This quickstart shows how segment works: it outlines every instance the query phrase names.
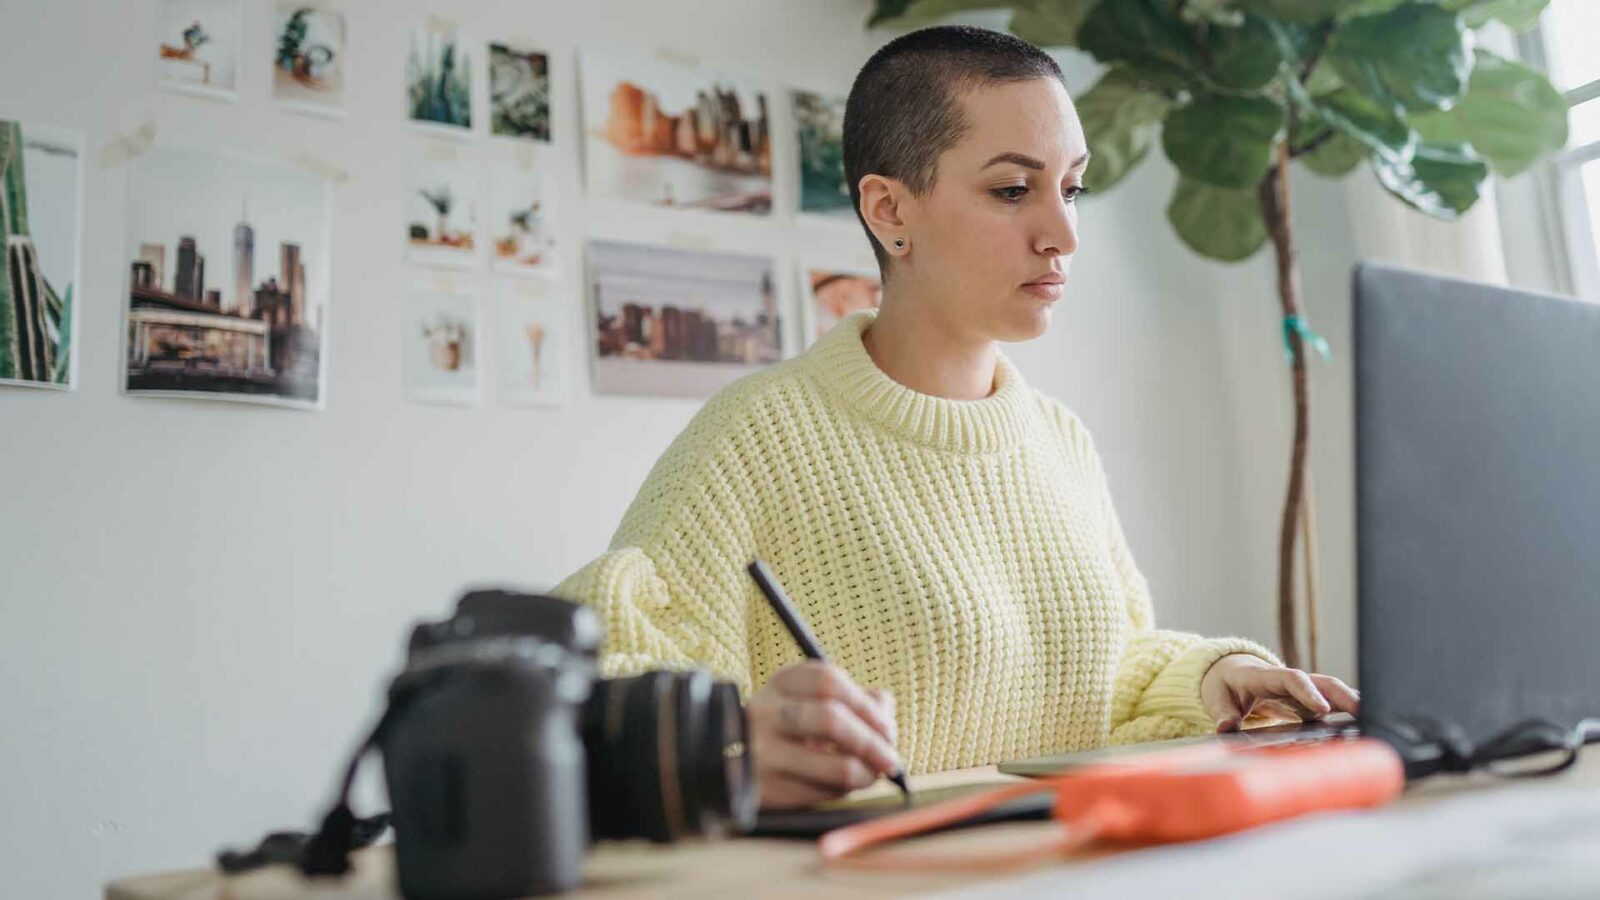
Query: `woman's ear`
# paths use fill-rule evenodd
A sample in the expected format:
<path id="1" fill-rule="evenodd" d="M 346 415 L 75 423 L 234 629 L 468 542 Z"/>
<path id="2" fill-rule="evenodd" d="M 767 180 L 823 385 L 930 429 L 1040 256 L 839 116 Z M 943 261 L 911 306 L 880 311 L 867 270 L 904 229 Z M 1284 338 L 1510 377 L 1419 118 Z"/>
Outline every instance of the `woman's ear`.
<path id="1" fill-rule="evenodd" d="M 897 180 L 876 174 L 869 174 L 862 177 L 858 184 L 862 216 L 872 233 L 891 256 L 903 255 L 910 245 L 907 226 L 909 194 L 904 185 Z"/>

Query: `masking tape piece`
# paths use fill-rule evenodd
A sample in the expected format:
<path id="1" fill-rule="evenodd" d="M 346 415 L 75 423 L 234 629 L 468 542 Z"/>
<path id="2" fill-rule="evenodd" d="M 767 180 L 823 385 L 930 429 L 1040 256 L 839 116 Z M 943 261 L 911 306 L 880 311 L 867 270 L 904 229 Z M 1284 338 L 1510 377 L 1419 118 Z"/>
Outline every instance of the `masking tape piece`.
<path id="1" fill-rule="evenodd" d="M 429 161 L 454 161 L 458 155 L 457 148 L 453 145 L 438 143 L 429 143 L 424 154 Z"/>
<path id="2" fill-rule="evenodd" d="M 99 163 L 102 168 L 110 168 L 131 160 L 145 153 L 153 145 L 157 130 L 155 121 L 147 121 L 136 130 L 127 134 L 120 134 L 108 141 L 99 154 Z"/>
<path id="3" fill-rule="evenodd" d="M 306 152 L 301 152 L 291 157 L 289 161 L 337 184 L 343 184 L 349 180 L 349 171 Z"/>
<path id="4" fill-rule="evenodd" d="M 699 68 L 699 58 L 692 54 L 664 46 L 656 48 L 656 55 L 658 59 L 684 67 L 694 69 Z"/>
<path id="5" fill-rule="evenodd" d="M 451 18 L 431 14 L 427 16 L 426 24 L 429 30 L 436 32 L 453 32 L 457 30 L 459 26 L 458 22 Z"/>
<path id="6" fill-rule="evenodd" d="M 707 251 L 712 249 L 714 245 L 712 238 L 706 235 L 679 231 L 674 231 L 667 236 L 666 241 L 669 245 L 682 249 L 696 251 Z"/>

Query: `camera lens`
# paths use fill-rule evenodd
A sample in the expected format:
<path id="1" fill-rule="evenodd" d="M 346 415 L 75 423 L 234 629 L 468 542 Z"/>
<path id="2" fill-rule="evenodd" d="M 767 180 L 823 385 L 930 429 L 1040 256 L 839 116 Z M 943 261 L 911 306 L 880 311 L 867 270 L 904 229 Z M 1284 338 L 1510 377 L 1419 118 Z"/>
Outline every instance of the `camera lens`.
<path id="1" fill-rule="evenodd" d="M 594 838 L 646 838 L 659 843 L 747 830 L 754 820 L 755 800 L 743 715 L 736 688 L 701 671 L 677 672 L 655 671 L 636 676 L 599 681 L 585 708 L 583 729 L 588 768 L 590 818 Z"/>

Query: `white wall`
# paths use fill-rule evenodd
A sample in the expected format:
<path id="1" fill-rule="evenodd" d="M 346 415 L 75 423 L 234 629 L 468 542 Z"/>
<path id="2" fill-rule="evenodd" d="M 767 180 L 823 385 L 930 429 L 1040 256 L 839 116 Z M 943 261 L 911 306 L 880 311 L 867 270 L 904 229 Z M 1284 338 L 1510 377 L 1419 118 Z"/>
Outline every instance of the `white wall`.
<path id="1" fill-rule="evenodd" d="M 668 48 L 778 84 L 841 91 L 883 35 L 864 32 L 867 0 L 727 2 L 461 2 L 430 9 L 420 0 L 351 0 L 351 116 L 339 123 L 280 113 L 266 100 L 268 71 L 258 58 L 242 70 L 242 101 L 227 105 L 155 91 L 146 55 L 149 4 L 75 0 L 3 0 L 0 20 L 0 117 L 72 127 L 88 134 L 79 389 L 72 394 L 0 390 L 0 462 L 7 473 L 0 522 L 0 895 L 89 897 L 105 879 L 134 871 L 202 864 L 219 845 L 252 841 L 268 828 L 313 825 L 350 743 L 373 714 L 410 620 L 442 613 L 464 584 L 495 581 L 547 587 L 601 550 L 649 465 L 694 412 L 696 403 L 592 396 L 578 346 L 570 356 L 574 402 L 556 410 L 408 406 L 401 397 L 398 293 L 425 274 L 400 263 L 400 152 L 418 141 L 401 123 L 400 83 L 408 26 L 426 11 L 446 12 L 486 34 L 529 37 L 553 52 L 559 228 L 568 272 L 577 267 L 581 235 L 661 240 L 678 231 L 778 258 L 783 303 L 794 303 L 793 257 L 823 248 L 858 256 L 865 245 L 854 232 L 584 202 L 578 187 L 573 48 L 592 39 Z M 1082 249 L 1050 335 L 1009 350 L 1029 379 L 1072 404 L 1096 432 L 1126 525 L 1168 626 L 1271 638 L 1277 521 L 1288 457 L 1288 387 L 1268 256 L 1232 268 L 1201 261 L 1179 246 L 1162 217 L 1172 170 L 1158 157 L 1117 190 L 1084 201 Z M 352 173 L 335 194 L 328 408 L 318 413 L 122 396 L 118 391 L 126 168 L 98 165 L 99 147 L 148 120 L 158 123 L 158 141 L 280 156 L 308 151 Z M 1311 318 L 1337 349 L 1333 367 L 1316 366 L 1315 439 L 1328 641 L 1324 669 L 1350 675 L 1350 513 L 1347 277 L 1353 253 L 1345 206 L 1335 185 L 1298 178 L 1295 203 Z M 247 0 L 246 35 L 264 40 L 270 4 Z M 563 283 L 575 333 L 583 320 L 578 282 Z M 1075 89 L 1092 82 L 1091 65 L 1066 57 Z M 779 209 L 792 194 L 787 151 L 780 159 Z"/>

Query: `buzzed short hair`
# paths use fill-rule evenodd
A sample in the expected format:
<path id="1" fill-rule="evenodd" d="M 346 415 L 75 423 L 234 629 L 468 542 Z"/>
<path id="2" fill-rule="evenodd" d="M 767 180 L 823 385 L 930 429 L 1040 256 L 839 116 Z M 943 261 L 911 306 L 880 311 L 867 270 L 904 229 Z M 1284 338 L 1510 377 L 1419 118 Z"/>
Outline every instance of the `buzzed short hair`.
<path id="1" fill-rule="evenodd" d="M 843 128 L 843 165 L 855 211 L 872 245 L 882 276 L 888 278 L 888 254 L 861 216 L 859 182 L 865 174 L 876 174 L 901 181 L 917 196 L 925 195 L 936 182 L 938 158 L 965 135 L 970 127 L 958 102 L 965 91 L 985 85 L 1049 78 L 1066 83 L 1058 64 L 1048 55 L 1028 42 L 1007 34 L 971 26 L 936 26 L 910 32 L 887 43 L 872 55 L 855 78 L 847 100 Z"/>

